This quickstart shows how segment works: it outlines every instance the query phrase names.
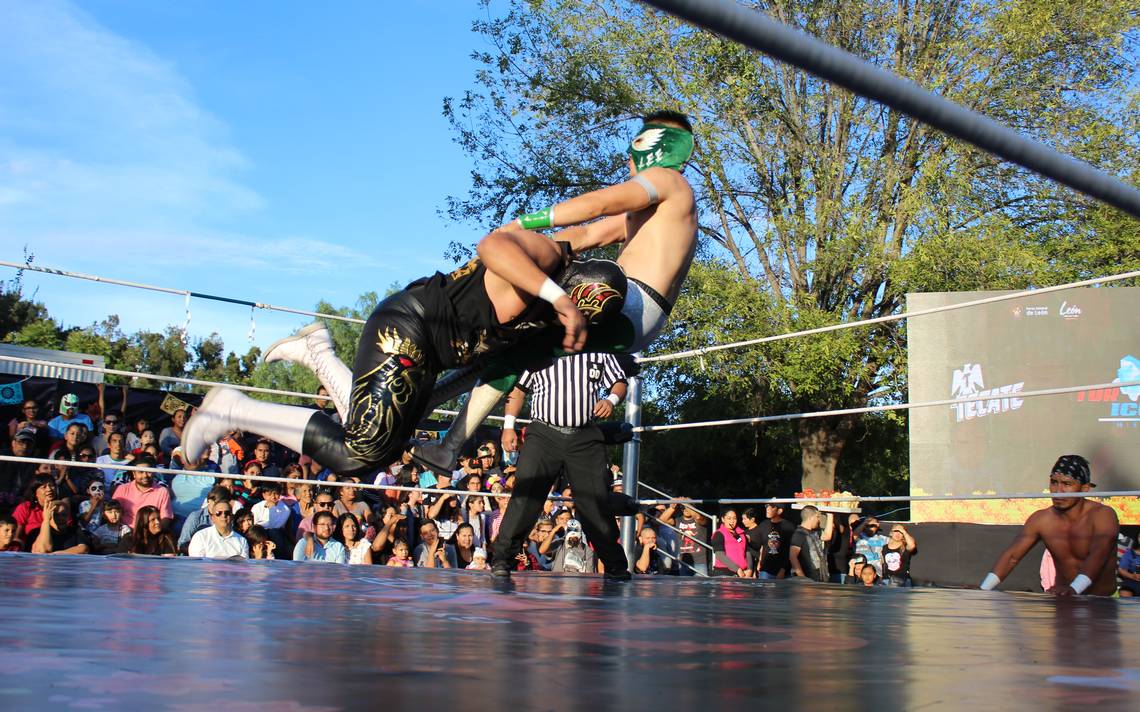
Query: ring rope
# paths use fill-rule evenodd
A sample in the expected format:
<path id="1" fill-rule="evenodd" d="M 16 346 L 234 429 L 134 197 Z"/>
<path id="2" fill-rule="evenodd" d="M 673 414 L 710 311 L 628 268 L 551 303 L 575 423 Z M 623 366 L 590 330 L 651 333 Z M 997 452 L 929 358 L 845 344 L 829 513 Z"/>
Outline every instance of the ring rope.
<path id="1" fill-rule="evenodd" d="M 636 363 L 665 362 L 695 356 L 699 357 L 719 351 L 779 341 L 802 336 L 822 334 L 858 327 L 890 322 L 977 306 L 1135 278 L 1140 278 L 1140 270 L 1098 277 L 1046 287 L 1028 289 L 1010 293 L 914 311 L 790 332 L 731 343 L 714 345 L 667 354 L 637 357 Z M 321 313 L 171 288 L 125 281 L 57 269 L 4 261 L 0 261 L 0 266 L 31 270 L 44 273 L 161 292 L 237 304 L 263 309 L 362 324 L 364 320 L 332 314 Z"/>
<path id="2" fill-rule="evenodd" d="M 104 463 L 24 457 L 9 455 L 0 455 L 0 462 L 19 462 L 68 467 L 81 467 L 93 469 L 112 469 L 124 471 L 132 471 L 149 472 L 153 474 L 184 475 L 209 478 L 305 484 L 335 487 L 354 487 L 360 489 L 404 491 L 410 492 L 414 491 L 437 494 L 473 495 L 487 497 L 510 496 L 509 491 L 498 494 L 465 490 L 431 488 L 396 485 L 381 485 L 333 480 L 320 480 L 291 478 L 235 473 L 208 472 L 192 470 Z M 548 498 L 557 500 L 568 499 L 561 495 L 552 495 Z"/>
<path id="3" fill-rule="evenodd" d="M 775 21 L 763 12 L 741 6 L 733 0 L 641 0 L 647 4 L 696 26 L 705 28 L 739 44 L 804 70 L 857 94 L 886 105 L 1011 163 L 1022 166 L 1069 188 L 1113 206 L 1140 219 L 1140 191 L 1103 171 L 1024 136 L 993 120 L 923 88 L 915 83 L 819 39 Z"/>
<path id="4" fill-rule="evenodd" d="M 1020 399 L 1034 397 L 1064 394 L 1096 389 L 1128 387 L 1140 385 L 1140 381 L 1119 381 L 1115 382 L 1025 391 L 1014 394 L 997 395 L 991 394 L 912 403 L 905 403 L 832 410 L 806 412 L 734 419 L 673 424 L 639 426 L 632 428 L 636 432 L 647 432 L 744 424 L 754 424 L 802 419 L 862 414 L 930 407 L 955 405 L 959 403 L 985 401 L 1013 398 Z"/>
<path id="5" fill-rule="evenodd" d="M 947 305 L 868 319 L 837 324 L 757 338 L 738 342 L 710 346 L 667 354 L 637 358 L 637 363 L 661 362 L 681 359 L 693 356 L 702 356 L 718 351 L 773 342 L 801 336 L 823 334 L 857 327 L 902 320 L 912 317 L 930 315 L 965 308 L 1034 296 L 1076 288 L 1140 277 L 1140 270 L 1089 279 L 1047 287 L 1030 289 Z"/>
<path id="6" fill-rule="evenodd" d="M 825 496 L 785 498 L 696 498 L 637 499 L 642 505 L 706 503 L 722 505 L 753 504 L 781 504 L 843 502 L 902 502 L 1030 499 L 1107 498 L 1140 496 L 1140 490 L 1114 490 L 1099 492 L 1049 493 L 999 493 L 960 495 Z M 278 477 L 232 473 L 217 473 L 179 469 L 156 468 L 110 463 L 100 463 L 0 455 L 0 461 L 9 462 L 43 464 L 66 467 L 83 467 L 93 469 L 110 469 L 203 477 L 340 487 L 349 486 L 363 489 L 425 492 L 435 494 L 450 494 L 488 497 L 513 496 L 507 491 L 497 494 L 464 490 L 431 488 Z M 550 500 L 574 500 L 560 495 L 549 495 Z"/>
<path id="7" fill-rule="evenodd" d="M 145 290 L 185 296 L 188 299 L 192 297 L 246 306 L 258 309 L 296 314 L 319 318 L 325 318 L 352 323 L 363 324 L 365 320 L 333 314 L 315 312 L 259 302 L 155 285 L 134 282 L 22 263 L 0 261 L 0 266 L 43 273 Z"/>
<path id="8" fill-rule="evenodd" d="M 151 379 L 164 382 L 179 383 L 204 387 L 226 387 L 243 391 L 271 395 L 320 400 L 331 400 L 331 396 L 323 396 L 315 394 L 234 384 L 182 377 L 165 376 L 82 364 L 73 364 L 16 356 L 0 355 L 0 362 L 18 363 L 30 365 L 56 367 L 135 378 Z M 453 416 L 459 415 L 457 411 L 434 409 L 433 414 Z M 493 416 L 488 419 L 502 421 L 504 416 Z M 530 422 L 526 419 L 516 419 L 519 423 Z"/>
<path id="9" fill-rule="evenodd" d="M 854 504 L 864 502 L 918 502 L 1052 499 L 1069 499 L 1133 497 L 1140 496 L 1140 490 L 1107 490 L 1100 492 L 1045 493 L 993 493 L 962 495 L 895 495 L 873 496 L 825 496 L 782 498 L 735 498 L 701 499 L 678 498 L 638 500 L 639 504 L 651 506 L 661 504 L 713 503 L 719 505 L 824 503 L 845 502 Z"/>

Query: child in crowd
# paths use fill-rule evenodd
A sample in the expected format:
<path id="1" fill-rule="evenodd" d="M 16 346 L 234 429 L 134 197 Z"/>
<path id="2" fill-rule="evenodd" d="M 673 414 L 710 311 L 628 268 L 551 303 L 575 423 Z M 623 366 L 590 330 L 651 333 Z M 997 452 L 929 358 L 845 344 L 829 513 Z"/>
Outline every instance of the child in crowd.
<path id="1" fill-rule="evenodd" d="M 78 511 L 81 524 L 88 532 L 92 532 L 101 526 L 103 522 L 105 483 L 101 480 L 95 480 L 90 483 L 87 488 L 88 499 L 80 502 Z"/>
<path id="2" fill-rule="evenodd" d="M 489 570 L 486 551 L 481 547 L 476 547 L 473 554 L 472 561 L 466 568 L 469 570 Z"/>
<path id="3" fill-rule="evenodd" d="M 410 557 L 410 552 L 407 542 L 401 539 L 396 541 L 393 546 L 393 555 L 388 559 L 387 566 L 404 567 L 412 567 L 413 563 Z"/>
<path id="4" fill-rule="evenodd" d="M 254 518 L 252 513 L 249 508 L 241 510 L 235 517 L 234 522 L 234 530 L 245 537 L 249 530 L 254 524 Z M 232 500 L 231 505 L 234 505 Z"/>
<path id="5" fill-rule="evenodd" d="M 291 513 L 291 509 L 281 499 L 281 486 L 275 482 L 263 483 L 260 489 L 263 499 L 250 507 L 254 519 L 254 523 L 270 530 L 275 529 L 281 529 L 288 524 Z"/>
<path id="6" fill-rule="evenodd" d="M 11 516 L 0 516 L 0 552 L 18 552 L 23 550 L 19 542 L 15 540 L 15 535 L 17 527 L 16 521 Z"/>
<path id="7" fill-rule="evenodd" d="M 112 499 L 105 502 L 102 506 L 102 523 L 98 526 L 91 530 L 92 547 L 95 553 L 114 553 L 117 549 L 121 538 L 131 532 L 131 528 L 122 523 L 123 508 L 120 502 Z"/>
<path id="8" fill-rule="evenodd" d="M 275 559 L 275 551 L 276 545 L 269 536 L 269 532 L 262 526 L 258 525 L 252 525 L 245 534 L 250 546 L 250 559 Z"/>

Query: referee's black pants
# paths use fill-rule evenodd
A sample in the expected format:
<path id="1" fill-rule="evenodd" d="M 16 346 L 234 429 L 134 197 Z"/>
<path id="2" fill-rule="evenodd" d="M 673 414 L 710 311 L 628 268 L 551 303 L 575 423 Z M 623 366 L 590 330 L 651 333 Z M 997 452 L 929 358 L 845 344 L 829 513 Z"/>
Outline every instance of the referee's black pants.
<path id="1" fill-rule="evenodd" d="M 520 451 L 517 465 L 515 486 L 496 540 L 493 545 L 493 560 L 513 564 L 543 509 L 547 496 L 560 473 L 565 472 L 572 490 L 576 510 L 587 539 L 604 565 L 607 573 L 628 571 L 628 562 L 624 550 L 618 543 L 618 529 L 614 516 L 605 505 L 608 492 L 606 453 L 602 432 L 593 424 L 565 432 L 535 419 L 528 428 L 526 440 Z"/>

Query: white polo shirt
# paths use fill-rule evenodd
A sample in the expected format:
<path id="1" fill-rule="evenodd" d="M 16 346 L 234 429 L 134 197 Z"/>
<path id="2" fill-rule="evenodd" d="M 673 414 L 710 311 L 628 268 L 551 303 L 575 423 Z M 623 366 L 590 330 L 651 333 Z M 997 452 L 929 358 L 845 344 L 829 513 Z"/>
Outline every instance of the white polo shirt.
<path id="1" fill-rule="evenodd" d="M 195 533 L 191 539 L 188 549 L 188 554 L 192 557 L 215 558 L 227 558 L 236 557 L 249 558 L 249 546 L 247 540 L 235 531 L 226 536 L 220 534 L 215 526 L 212 525 Z"/>
<path id="2" fill-rule="evenodd" d="M 271 507 L 263 500 L 258 502 L 251 507 L 254 523 L 269 529 L 279 529 L 285 527 L 293 511 L 281 500 Z"/>

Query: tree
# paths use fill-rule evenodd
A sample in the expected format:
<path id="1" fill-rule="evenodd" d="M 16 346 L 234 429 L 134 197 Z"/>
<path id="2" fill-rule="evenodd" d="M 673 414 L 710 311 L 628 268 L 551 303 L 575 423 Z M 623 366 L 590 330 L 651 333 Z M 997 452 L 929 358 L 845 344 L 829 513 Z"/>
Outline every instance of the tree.
<path id="1" fill-rule="evenodd" d="M 19 330 L 8 334 L 4 340 L 15 345 L 54 350 L 62 349 L 65 337 L 58 324 L 53 319 L 37 319 L 23 325 Z"/>
<path id="2" fill-rule="evenodd" d="M 476 161 L 470 194 L 448 200 L 450 218 L 497 226 L 506 218 L 623 178 L 630 119 L 656 107 L 679 108 L 695 118 L 698 148 L 687 174 L 700 200 L 703 274 L 696 270 L 656 350 L 670 350 L 897 313 L 909 291 L 1019 288 L 1102 267 L 1127 249 L 1101 230 L 1121 218 L 882 106 L 634 3 L 611 0 L 514 0 L 504 14 L 474 24 L 493 49 L 474 54 L 483 64 L 473 89 L 443 105 L 460 145 Z M 1137 102 L 1128 54 L 1140 19 L 1135 0 L 1082 0 L 1073 3 L 901 0 L 897 3 L 786 0 L 758 5 L 775 17 L 1014 127 L 1118 173 L 1137 164 Z M 709 368 L 724 382 L 718 389 L 744 389 L 753 412 L 818 410 L 905 399 L 905 325 L 894 323 L 854 332 L 788 341 L 666 366 L 649 375 L 677 385 Z M 804 487 L 832 487 L 846 445 L 861 426 L 855 417 L 798 420 L 794 426 Z M 1059 247 L 1059 235 L 1083 243 L 1088 258 L 1074 266 Z M 721 282 L 733 285 L 731 308 L 699 291 Z M 1076 227 L 1072 221 L 1091 212 L 1103 223 Z"/>
<path id="3" fill-rule="evenodd" d="M 251 384 L 260 387 L 309 393 L 316 393 L 319 382 L 314 374 L 298 364 L 280 363 L 262 364 L 253 367 L 250 380 Z M 325 319 L 325 323 L 329 330 L 338 357 L 347 364 L 353 364 L 358 343 L 362 333 L 362 325 L 335 319 Z M 357 319 L 366 319 L 378 304 L 379 298 L 376 292 L 370 291 L 361 295 L 353 307 L 336 307 L 323 300 L 316 306 L 315 312 Z M 288 399 L 296 403 L 299 399 Z"/>

